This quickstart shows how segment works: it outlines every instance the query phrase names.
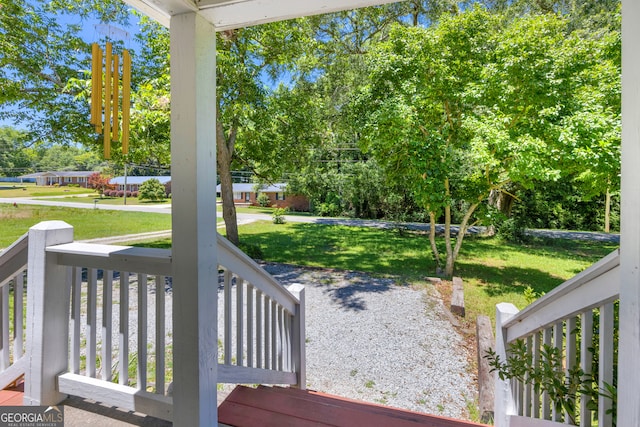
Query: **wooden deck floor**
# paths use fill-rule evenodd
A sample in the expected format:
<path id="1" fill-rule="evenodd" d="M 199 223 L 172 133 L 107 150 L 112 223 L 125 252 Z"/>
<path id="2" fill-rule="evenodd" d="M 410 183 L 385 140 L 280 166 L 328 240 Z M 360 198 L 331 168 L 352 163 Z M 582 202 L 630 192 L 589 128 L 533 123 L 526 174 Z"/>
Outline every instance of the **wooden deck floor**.
<path id="1" fill-rule="evenodd" d="M 4 390 L 0 390 L 0 406 L 23 406 L 24 386 L 24 382 L 20 380 L 16 386 Z"/>
<path id="2" fill-rule="evenodd" d="M 262 386 L 255 388 L 238 386 L 218 408 L 219 423 L 236 427 L 251 427 L 255 426 L 270 427 L 304 427 L 308 426 L 365 427 L 476 427 L 485 425 L 391 408 L 311 391 L 303 391 L 294 389 Z"/>
<path id="3" fill-rule="evenodd" d="M 286 388 L 260 386 L 256 389 L 238 385 L 218 408 L 220 424 L 236 427 L 304 427 L 311 426 L 360 427 L 486 427 L 485 425 L 443 417 L 429 415 L 372 404 L 312 391 L 304 391 Z M 20 383 L 16 387 L 0 391 L 0 406 L 23 406 L 24 384 Z"/>

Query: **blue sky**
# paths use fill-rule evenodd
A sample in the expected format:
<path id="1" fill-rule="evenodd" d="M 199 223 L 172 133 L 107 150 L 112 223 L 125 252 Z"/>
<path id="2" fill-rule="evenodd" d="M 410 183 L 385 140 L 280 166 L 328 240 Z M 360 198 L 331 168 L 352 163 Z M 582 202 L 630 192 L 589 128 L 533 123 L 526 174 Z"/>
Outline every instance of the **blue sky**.
<path id="1" fill-rule="evenodd" d="M 86 42 L 98 42 L 103 39 L 108 35 L 111 39 L 123 41 L 126 49 L 138 50 L 139 44 L 135 37 L 136 33 L 139 31 L 137 19 L 131 15 L 131 24 L 128 28 L 120 25 L 102 24 L 97 20 L 92 20 L 69 14 L 56 15 L 56 19 L 63 27 L 70 24 L 79 25 L 83 28 L 80 35 Z M 17 123 L 12 120 L 0 119 L 0 127 L 7 126 L 13 127 L 19 129 L 27 129 L 28 123 Z"/>

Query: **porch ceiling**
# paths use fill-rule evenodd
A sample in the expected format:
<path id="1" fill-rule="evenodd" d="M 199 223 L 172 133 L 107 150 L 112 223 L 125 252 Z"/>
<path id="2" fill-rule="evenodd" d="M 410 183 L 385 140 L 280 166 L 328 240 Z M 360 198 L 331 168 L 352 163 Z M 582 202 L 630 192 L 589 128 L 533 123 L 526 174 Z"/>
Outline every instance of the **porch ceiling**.
<path id="1" fill-rule="evenodd" d="M 217 31 L 221 31 L 294 18 L 357 8 L 395 2 L 391 0 L 202 0 L 198 1 L 180 0 L 123 0 L 128 4 L 157 21 L 165 27 L 169 27 L 170 17 L 176 15 L 188 12 L 199 12 L 203 17 L 214 25 Z"/>

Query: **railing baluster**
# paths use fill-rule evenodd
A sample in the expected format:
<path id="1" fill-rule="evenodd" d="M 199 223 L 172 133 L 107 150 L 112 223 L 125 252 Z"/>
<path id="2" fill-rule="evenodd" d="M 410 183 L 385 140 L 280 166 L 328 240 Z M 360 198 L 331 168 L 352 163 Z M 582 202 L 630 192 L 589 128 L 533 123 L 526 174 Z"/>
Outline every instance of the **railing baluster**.
<path id="1" fill-rule="evenodd" d="M 524 385 L 524 400 L 523 415 L 526 417 L 531 417 L 532 413 L 533 395 L 533 388 L 532 384 L 528 383 Z M 529 335 L 526 339 L 526 344 L 527 352 L 531 353 L 533 350 L 533 336 Z M 529 379 L 529 373 L 524 373 L 527 380 Z"/>
<path id="2" fill-rule="evenodd" d="M 2 314 L 1 312 L 2 324 L 2 347 L 0 359 L 0 368 L 3 370 L 10 366 L 10 317 L 9 304 L 10 284 L 8 283 L 2 287 L 1 298 L 1 306 Z M 15 276 L 13 280 L 15 284 Z"/>
<path id="3" fill-rule="evenodd" d="M 603 393 L 607 391 L 606 384 L 613 387 L 614 344 L 613 340 L 614 334 L 614 303 L 608 303 L 600 308 L 599 343 L 599 380 L 598 387 L 600 392 Z M 610 411 L 612 408 L 612 400 L 601 395 L 598 398 L 598 423 L 599 427 L 610 427 L 613 423 L 612 415 Z"/>
<path id="4" fill-rule="evenodd" d="M 264 369 L 271 369 L 270 352 L 270 346 L 271 342 L 270 337 L 270 298 L 265 295 L 264 302 Z"/>
<path id="5" fill-rule="evenodd" d="M 71 267 L 71 315 L 72 325 L 70 329 L 71 336 L 70 339 L 71 346 L 70 363 L 70 370 L 72 373 L 79 374 L 80 370 L 80 358 L 81 326 L 81 314 L 82 268 L 78 267 Z"/>
<path id="6" fill-rule="evenodd" d="M 24 314 L 24 281 L 25 275 L 22 271 L 16 275 L 16 279 L 14 291 L 14 350 L 15 360 L 21 358 L 24 353 L 24 322 L 23 318 Z"/>
<path id="7" fill-rule="evenodd" d="M 242 278 L 236 276 L 236 366 L 243 366 L 243 348 L 244 326 L 244 282 Z"/>
<path id="8" fill-rule="evenodd" d="M 247 326 L 246 330 L 247 338 L 247 367 L 254 367 L 253 350 L 254 346 L 253 335 L 254 326 L 253 311 L 254 297 L 253 299 L 254 291 L 253 286 L 249 283 L 247 283 L 247 307 L 246 320 Z"/>
<path id="9" fill-rule="evenodd" d="M 519 415 L 523 416 L 524 398 L 524 384 L 520 381 L 514 379 L 512 382 L 512 387 L 514 387 L 516 391 L 515 394 L 515 399 L 516 410 Z"/>
<path id="10" fill-rule="evenodd" d="M 119 384 L 128 385 L 129 379 L 128 371 L 129 363 L 129 276 L 130 276 L 129 272 L 120 272 L 120 280 L 119 284 L 120 288 L 120 300 L 119 343 Z"/>
<path id="11" fill-rule="evenodd" d="M 155 276 L 156 292 L 156 346 L 155 350 L 156 368 L 156 393 L 159 394 L 164 395 L 165 391 L 165 277 L 161 276 Z"/>
<path id="12" fill-rule="evenodd" d="M 89 268 L 87 271 L 87 319 L 86 342 L 86 375 L 93 378 L 96 378 L 96 358 L 97 336 L 97 270 L 93 268 Z"/>
<path id="13" fill-rule="evenodd" d="M 276 301 L 272 300 L 271 303 L 271 337 L 272 341 L 271 350 L 272 350 L 271 355 L 271 369 L 275 370 L 277 369 L 278 351 L 278 345 L 277 322 L 277 306 Z"/>
<path id="14" fill-rule="evenodd" d="M 292 335 L 293 331 L 292 326 L 293 318 L 293 314 L 287 312 L 285 316 L 285 325 L 286 333 L 285 331 L 286 351 L 286 371 L 291 372 L 293 369 L 293 357 L 292 350 L 293 352 L 292 341 L 293 343 Z"/>
<path id="15" fill-rule="evenodd" d="M 575 316 L 568 319 L 566 323 L 566 346 L 565 373 L 568 378 L 571 371 L 575 368 L 577 361 L 577 335 L 576 331 L 577 323 Z M 565 410 L 564 414 L 565 424 L 570 420 L 575 420 L 576 415 L 574 410 L 572 413 Z M 575 408 L 575 398 L 574 403 Z"/>
<path id="16" fill-rule="evenodd" d="M 284 343 L 284 311 L 282 306 L 278 305 L 278 310 L 277 312 L 279 337 L 278 360 L 278 364 L 277 369 L 282 372 L 284 368 L 284 352 L 285 348 Z"/>
<path id="17" fill-rule="evenodd" d="M 256 289 L 256 353 L 256 368 L 262 368 L 262 355 L 263 357 L 262 346 L 262 292 Z"/>
<path id="18" fill-rule="evenodd" d="M 550 402 L 549 393 L 545 390 L 542 395 L 542 413 L 541 418 L 547 420 L 551 420 Z M 545 328 L 542 333 L 543 333 L 543 343 L 548 349 L 551 345 L 552 341 L 552 328 Z M 549 361 L 542 361 L 542 363 L 546 363 Z"/>
<path id="19" fill-rule="evenodd" d="M 147 274 L 138 274 L 138 344 L 137 384 L 137 388 L 146 392 L 147 384 L 147 349 L 146 345 L 147 341 Z"/>
<path id="20" fill-rule="evenodd" d="M 536 332 L 533 336 L 533 364 L 537 369 L 540 365 L 540 357 L 541 339 L 540 332 Z M 540 418 L 540 394 L 536 392 L 535 388 L 532 390 L 533 398 L 531 416 L 534 418 Z"/>
<path id="21" fill-rule="evenodd" d="M 553 342 L 554 348 L 556 348 L 560 357 L 561 362 L 562 361 L 563 353 L 563 349 L 564 337 L 563 333 L 564 327 L 564 322 L 560 321 L 555 324 L 553 328 Z M 558 422 L 562 421 L 562 411 L 558 409 L 556 403 L 552 401 L 552 420 Z"/>
<path id="22" fill-rule="evenodd" d="M 232 302 L 231 285 L 232 273 L 228 270 L 225 269 L 224 274 L 224 364 L 231 365 L 232 355 Z"/>
<path id="23" fill-rule="evenodd" d="M 593 329 L 593 310 L 589 310 L 581 314 L 581 356 L 580 365 L 585 374 L 585 378 L 590 378 L 592 367 L 592 354 L 588 349 L 592 347 Z M 591 427 L 591 420 L 592 418 L 590 409 L 588 407 L 588 399 L 581 395 L 580 402 L 580 425 L 583 427 Z"/>
<path id="24" fill-rule="evenodd" d="M 102 309 L 102 362 L 101 366 L 102 372 L 102 379 L 106 381 L 110 381 L 112 377 L 111 363 L 112 355 L 112 293 L 113 271 L 107 270 L 103 272 L 103 286 Z"/>

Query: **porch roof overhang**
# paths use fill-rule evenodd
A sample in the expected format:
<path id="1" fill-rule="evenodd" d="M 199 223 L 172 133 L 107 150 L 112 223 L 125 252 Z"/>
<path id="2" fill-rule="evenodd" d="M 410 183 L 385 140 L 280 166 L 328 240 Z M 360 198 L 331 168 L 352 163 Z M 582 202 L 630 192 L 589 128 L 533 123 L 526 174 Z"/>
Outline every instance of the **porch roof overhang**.
<path id="1" fill-rule="evenodd" d="M 235 0 L 202 0 L 198 1 L 178 0 L 123 0 L 128 4 L 154 19 L 162 25 L 168 28 L 171 16 L 177 15 L 189 12 L 196 12 L 214 25 L 217 31 L 221 31 L 307 16 L 396 2 L 392 0 Z"/>

